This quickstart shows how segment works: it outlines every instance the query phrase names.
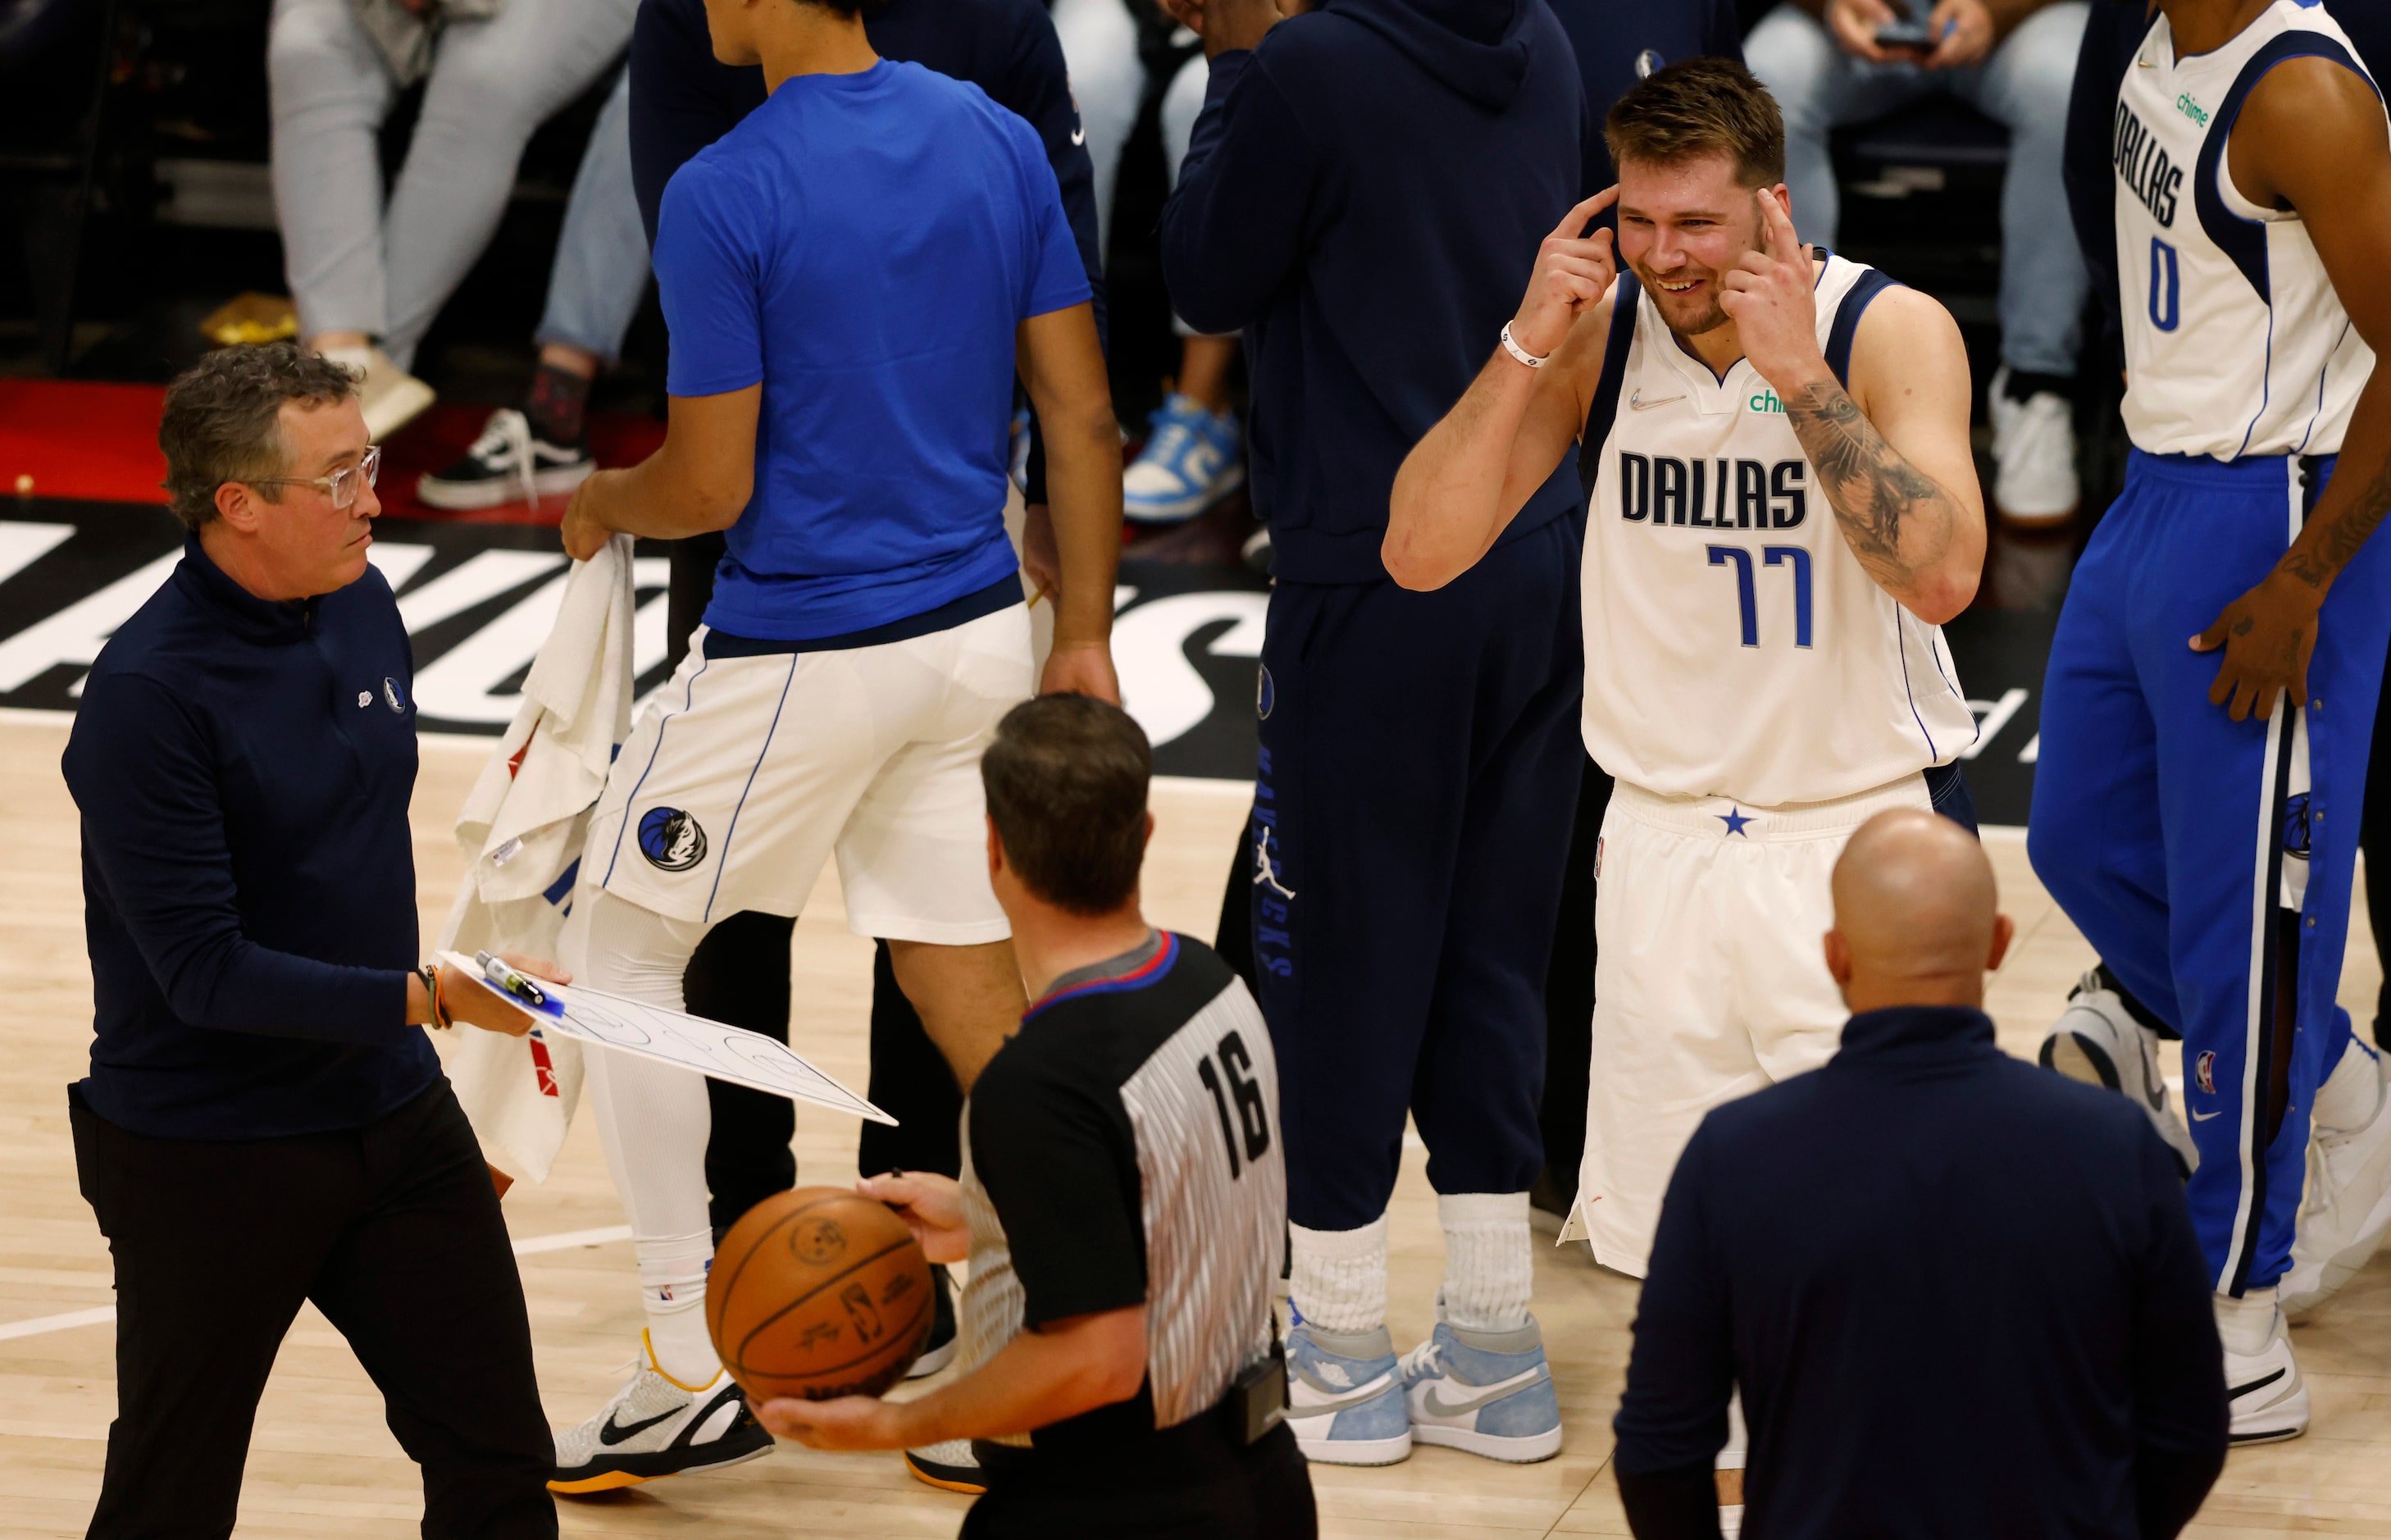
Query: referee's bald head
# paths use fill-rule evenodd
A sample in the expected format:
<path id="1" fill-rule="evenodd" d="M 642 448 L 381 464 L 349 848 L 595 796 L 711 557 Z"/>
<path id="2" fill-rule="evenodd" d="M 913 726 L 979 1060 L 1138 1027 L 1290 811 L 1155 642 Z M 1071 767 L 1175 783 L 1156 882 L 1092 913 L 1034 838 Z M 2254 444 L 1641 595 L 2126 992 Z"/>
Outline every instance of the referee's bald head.
<path id="1" fill-rule="evenodd" d="M 1147 796 L 1152 770 L 1151 744 L 1135 720 L 1118 707 L 1090 696 L 1055 693 L 1023 702 L 1003 717 L 980 765 L 987 808 L 1006 862 L 1033 897 L 1073 913 L 1090 916 L 1110 914 L 1134 900 L 1148 833 Z"/>

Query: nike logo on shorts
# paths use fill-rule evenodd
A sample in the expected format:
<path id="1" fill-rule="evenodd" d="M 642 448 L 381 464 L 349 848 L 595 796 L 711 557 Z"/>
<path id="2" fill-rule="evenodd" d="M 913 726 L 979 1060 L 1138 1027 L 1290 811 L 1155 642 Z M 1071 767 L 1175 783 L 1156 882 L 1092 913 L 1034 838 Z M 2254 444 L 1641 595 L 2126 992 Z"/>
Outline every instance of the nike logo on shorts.
<path id="1" fill-rule="evenodd" d="M 2208 1120 L 2221 1115 L 2221 1109 L 2203 1113 L 2195 1111 L 2191 1112 L 2190 1116 L 2193 1121 Z"/>

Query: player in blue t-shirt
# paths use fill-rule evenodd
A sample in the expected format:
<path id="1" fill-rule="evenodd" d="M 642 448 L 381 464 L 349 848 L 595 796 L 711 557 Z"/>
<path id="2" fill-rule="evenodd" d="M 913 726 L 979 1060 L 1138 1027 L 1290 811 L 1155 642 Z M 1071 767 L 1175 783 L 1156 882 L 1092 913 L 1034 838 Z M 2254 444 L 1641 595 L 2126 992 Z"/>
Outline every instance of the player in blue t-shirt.
<path id="1" fill-rule="evenodd" d="M 667 538 L 728 528 L 728 551 L 690 655 L 626 742 L 593 817 L 566 947 L 576 977 L 600 989 L 679 1008 L 684 965 L 713 923 L 745 910 L 794 915 L 834 852 L 850 929 L 889 941 L 897 977 L 966 1089 L 1026 1005 L 1006 923 L 989 886 L 978 759 L 1003 712 L 1039 688 L 1118 699 L 1108 643 L 1121 502 L 1119 444 L 1086 277 L 1043 147 L 1031 128 L 969 84 L 875 56 L 851 0 L 750 0 L 708 6 L 716 57 L 764 68 L 769 97 L 672 177 L 664 199 L 653 262 L 671 337 L 669 435 L 640 467 L 594 474 L 575 495 L 562 529 L 568 553 L 586 559 L 616 532 Z M 594 1491 L 750 1457 L 769 1446 L 712 1352 L 702 1308 L 711 1242 L 703 1162 L 710 1115 L 699 1076 L 602 1053 L 588 1068 L 601 1134 L 633 1230 L 648 1320 L 646 1362 L 605 1409 L 558 1437 L 557 1491 Z M 1057 585 L 1053 654 L 1034 681 L 1029 614 L 1005 522 L 1008 434 L 1016 371 L 1045 429 Z"/>

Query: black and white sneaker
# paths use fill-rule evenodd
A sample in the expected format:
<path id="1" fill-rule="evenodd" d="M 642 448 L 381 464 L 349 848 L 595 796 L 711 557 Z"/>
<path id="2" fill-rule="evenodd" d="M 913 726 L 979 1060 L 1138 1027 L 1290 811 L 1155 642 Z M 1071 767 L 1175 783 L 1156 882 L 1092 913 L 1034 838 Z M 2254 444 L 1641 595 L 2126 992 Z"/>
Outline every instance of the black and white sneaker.
<path id="1" fill-rule="evenodd" d="M 934 1264 L 930 1269 L 934 1284 L 935 1310 L 933 1324 L 922 1352 L 907 1372 L 906 1379 L 919 1379 L 937 1374 L 952 1362 L 958 1349 L 959 1339 L 950 1278 L 945 1265 Z"/>
<path id="2" fill-rule="evenodd" d="M 763 1456 L 774 1446 L 771 1435 L 754 1417 L 737 1383 L 722 1369 L 704 1386 L 691 1389 L 662 1373 L 643 1331 L 641 1354 L 635 1374 L 595 1417 L 556 1435 L 557 1467 L 547 1486 L 559 1494 L 587 1494 L 617 1489 L 672 1475 L 720 1469 Z"/>
<path id="3" fill-rule="evenodd" d="M 464 455 L 441 471 L 421 475 L 417 487 L 418 499 L 431 507 L 454 511 L 476 510 L 570 493 L 596 469 L 594 459 L 584 444 L 560 447 L 536 436 L 524 413 L 510 408 L 493 413 L 483 433 Z"/>
<path id="4" fill-rule="evenodd" d="M 983 1495 L 987 1489 L 987 1477 L 975 1457 L 970 1441 L 954 1440 L 903 1451 L 903 1457 L 907 1469 L 915 1479 L 936 1488 L 973 1495 Z"/>

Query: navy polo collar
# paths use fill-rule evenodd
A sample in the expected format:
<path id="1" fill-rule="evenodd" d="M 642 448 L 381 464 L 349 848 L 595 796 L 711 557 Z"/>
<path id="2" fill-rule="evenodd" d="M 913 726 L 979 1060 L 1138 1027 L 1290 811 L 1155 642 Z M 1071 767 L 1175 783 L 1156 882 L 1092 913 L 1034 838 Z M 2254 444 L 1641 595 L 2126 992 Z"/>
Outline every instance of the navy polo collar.
<path id="1" fill-rule="evenodd" d="M 189 596 L 224 622 L 232 634 L 252 641 L 267 642 L 300 641 L 308 636 L 321 596 L 291 602 L 268 601 L 250 592 L 212 562 L 196 532 L 186 532 L 185 559 L 175 569 L 174 578 Z"/>
<path id="2" fill-rule="evenodd" d="M 1997 1054 L 1993 1020 L 1979 1008 L 1923 1005 L 1892 1007 L 1858 1013 L 1849 1018 L 1841 1035 L 1842 1050 L 1832 1062 L 1839 1066 L 1935 1067 L 1962 1064 Z"/>

